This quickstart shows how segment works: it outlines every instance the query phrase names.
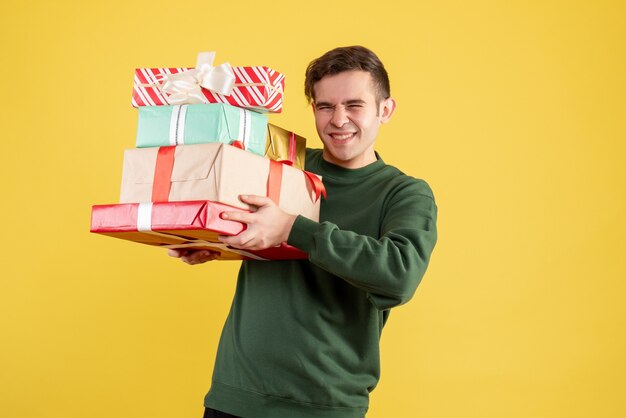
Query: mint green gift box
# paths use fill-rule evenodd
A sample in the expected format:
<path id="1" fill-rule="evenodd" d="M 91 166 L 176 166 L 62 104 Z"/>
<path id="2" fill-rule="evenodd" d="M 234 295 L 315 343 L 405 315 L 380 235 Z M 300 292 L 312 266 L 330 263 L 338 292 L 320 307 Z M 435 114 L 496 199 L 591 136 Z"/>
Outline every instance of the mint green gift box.
<path id="1" fill-rule="evenodd" d="M 262 156 L 265 154 L 268 119 L 265 115 L 249 110 L 225 104 L 191 104 L 189 105 L 159 106 L 144 106 L 139 108 L 139 116 L 136 143 L 137 148 L 219 142 L 230 144 L 234 141 L 239 141 L 243 143 L 246 150 Z"/>

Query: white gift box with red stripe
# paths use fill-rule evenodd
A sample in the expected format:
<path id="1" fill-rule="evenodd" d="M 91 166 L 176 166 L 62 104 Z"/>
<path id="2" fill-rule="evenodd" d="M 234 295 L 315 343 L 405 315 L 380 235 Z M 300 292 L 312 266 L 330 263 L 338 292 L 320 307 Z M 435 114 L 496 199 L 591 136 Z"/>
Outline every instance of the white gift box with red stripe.
<path id="1" fill-rule="evenodd" d="M 172 100 L 172 95 L 163 90 L 163 86 L 170 75 L 183 74 L 194 69 L 190 67 L 166 68 L 139 68 L 135 70 L 134 85 L 132 103 L 133 107 L 146 106 L 155 106 L 198 103 L 226 103 L 231 105 L 263 112 L 280 113 L 282 109 L 283 96 L 285 79 L 284 75 L 266 66 L 251 66 L 247 67 L 232 67 L 235 78 L 233 90 L 229 96 L 202 87 L 200 101 Z"/>

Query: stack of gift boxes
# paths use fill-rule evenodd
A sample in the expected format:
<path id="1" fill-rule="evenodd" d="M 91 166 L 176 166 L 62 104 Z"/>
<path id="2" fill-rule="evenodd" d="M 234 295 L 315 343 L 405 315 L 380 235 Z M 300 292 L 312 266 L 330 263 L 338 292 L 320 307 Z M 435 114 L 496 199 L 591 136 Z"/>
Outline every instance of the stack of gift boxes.
<path id="1" fill-rule="evenodd" d="M 269 196 L 283 211 L 319 220 L 320 195 L 324 193 L 321 178 L 304 170 L 305 139 L 268 122 L 266 113 L 281 113 L 285 76 L 265 66 L 247 67 L 232 67 L 226 63 L 213 68 L 214 53 L 200 53 L 196 68 L 142 68 L 136 70 L 132 103 L 139 111 L 136 148 L 125 150 L 120 204 L 93 206 L 91 231 L 97 233 L 151 245 L 169 248 L 209 249 L 220 253 L 219 259 L 291 259 L 306 258 L 306 254 L 286 244 L 260 251 L 243 251 L 219 243 L 218 235 L 236 235 L 246 228 L 245 224 L 221 219 L 221 212 L 254 210 L 239 199 L 240 194 Z"/>

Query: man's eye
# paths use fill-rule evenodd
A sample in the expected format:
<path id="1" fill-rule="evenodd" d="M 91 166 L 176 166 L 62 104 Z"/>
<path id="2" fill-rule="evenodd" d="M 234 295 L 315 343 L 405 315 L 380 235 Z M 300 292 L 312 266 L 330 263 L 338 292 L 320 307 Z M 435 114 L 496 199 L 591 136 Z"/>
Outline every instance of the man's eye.
<path id="1" fill-rule="evenodd" d="M 317 106 L 317 109 L 320 110 L 328 110 L 332 108 L 329 106 Z"/>
<path id="2" fill-rule="evenodd" d="M 363 107 L 362 105 L 358 104 L 354 104 L 347 106 L 350 108 L 359 108 Z"/>

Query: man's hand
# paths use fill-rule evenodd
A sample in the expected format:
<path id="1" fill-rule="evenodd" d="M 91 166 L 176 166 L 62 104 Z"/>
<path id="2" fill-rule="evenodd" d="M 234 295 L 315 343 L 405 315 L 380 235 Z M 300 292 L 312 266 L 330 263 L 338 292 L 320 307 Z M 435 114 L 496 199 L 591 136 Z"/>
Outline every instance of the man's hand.
<path id="1" fill-rule="evenodd" d="M 294 222 L 297 216 L 288 214 L 279 208 L 272 200 L 267 197 L 254 195 L 241 195 L 240 198 L 244 203 L 257 207 L 257 210 L 253 212 L 226 212 L 222 213 L 222 218 L 247 224 L 247 229 L 235 236 L 219 236 L 220 241 L 229 245 L 235 248 L 246 250 L 260 250 L 276 246 L 287 240 Z"/>
<path id="2" fill-rule="evenodd" d="M 191 265 L 199 264 L 216 259 L 219 255 L 219 253 L 209 250 L 178 249 L 168 249 L 168 255 L 172 257 L 180 258 L 184 262 Z"/>

